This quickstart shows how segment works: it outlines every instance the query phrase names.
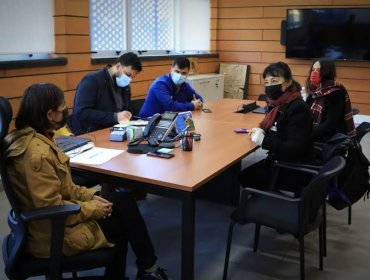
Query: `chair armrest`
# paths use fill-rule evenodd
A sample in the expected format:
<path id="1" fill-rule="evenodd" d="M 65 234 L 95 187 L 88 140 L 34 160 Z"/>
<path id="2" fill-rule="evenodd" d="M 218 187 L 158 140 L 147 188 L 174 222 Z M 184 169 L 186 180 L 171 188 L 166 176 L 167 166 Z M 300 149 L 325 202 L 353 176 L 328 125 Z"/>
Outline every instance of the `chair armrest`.
<path id="1" fill-rule="evenodd" d="M 25 211 L 21 213 L 21 216 L 24 221 L 29 221 L 45 219 L 61 218 L 66 217 L 70 215 L 75 214 L 80 212 L 80 205 L 76 204 L 72 204 L 74 205 L 61 205 L 44 207 L 29 211 Z"/>
<path id="2" fill-rule="evenodd" d="M 263 191 L 258 189 L 250 188 L 245 188 L 243 191 L 254 194 L 262 196 L 266 196 L 272 198 L 286 201 L 293 202 L 299 202 L 304 200 L 301 198 L 292 198 L 282 194 L 279 194 L 275 192 L 267 191 Z"/>
<path id="3" fill-rule="evenodd" d="M 319 165 L 315 165 L 303 164 L 295 163 L 280 161 L 275 161 L 275 164 L 276 166 L 288 169 L 299 171 L 312 174 L 318 174 L 318 170 L 322 167 Z"/>
<path id="4" fill-rule="evenodd" d="M 65 221 L 68 216 L 74 214 L 79 213 L 81 209 L 79 204 L 73 204 L 71 205 L 60 205 L 40 208 L 30 211 L 25 211 L 21 213 L 21 218 L 25 221 L 31 221 L 45 219 L 49 219 L 51 223 L 50 256 L 49 272 L 48 279 L 59 279 L 62 272 L 61 262 L 63 255 L 64 231 L 65 225 Z"/>

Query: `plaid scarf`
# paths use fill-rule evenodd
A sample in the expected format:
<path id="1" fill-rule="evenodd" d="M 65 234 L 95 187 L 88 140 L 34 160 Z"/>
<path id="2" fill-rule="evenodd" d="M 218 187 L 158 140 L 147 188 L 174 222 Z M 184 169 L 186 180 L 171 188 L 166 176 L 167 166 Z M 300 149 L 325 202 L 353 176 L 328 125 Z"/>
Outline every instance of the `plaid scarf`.
<path id="1" fill-rule="evenodd" d="M 280 108 L 282 105 L 287 104 L 297 99 L 301 98 L 300 92 L 293 88 L 293 92 L 285 92 L 276 100 L 274 100 L 267 98 L 267 103 L 269 106 L 273 106 L 272 110 L 269 111 L 259 125 L 262 129 L 266 130 L 273 126 Z"/>
<path id="2" fill-rule="evenodd" d="M 322 115 L 324 104 L 325 98 L 320 98 L 330 94 L 335 91 L 340 90 L 344 92 L 345 98 L 345 110 L 343 118 L 345 124 L 346 134 L 350 137 L 356 137 L 356 130 L 354 124 L 351 104 L 349 96 L 347 91 L 343 85 L 338 82 L 334 81 L 326 81 L 321 83 L 319 87 L 311 89 L 312 98 L 314 100 L 311 106 L 311 110 L 313 114 L 314 125 L 319 125 L 322 120 Z"/>

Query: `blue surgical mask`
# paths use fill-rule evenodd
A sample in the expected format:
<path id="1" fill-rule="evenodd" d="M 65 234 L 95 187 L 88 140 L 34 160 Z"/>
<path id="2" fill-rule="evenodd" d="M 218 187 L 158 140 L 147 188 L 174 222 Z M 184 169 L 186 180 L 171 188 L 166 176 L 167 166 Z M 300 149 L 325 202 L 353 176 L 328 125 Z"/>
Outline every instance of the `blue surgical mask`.
<path id="1" fill-rule="evenodd" d="M 173 72 L 172 74 L 171 72 L 171 77 L 173 82 L 177 85 L 179 85 L 185 82 L 186 78 L 186 76 L 185 75 L 181 75 L 180 73 Z"/>
<path id="2" fill-rule="evenodd" d="M 118 87 L 125 87 L 129 85 L 131 80 L 130 76 L 129 78 L 124 72 L 120 77 L 116 76 L 116 82 Z"/>

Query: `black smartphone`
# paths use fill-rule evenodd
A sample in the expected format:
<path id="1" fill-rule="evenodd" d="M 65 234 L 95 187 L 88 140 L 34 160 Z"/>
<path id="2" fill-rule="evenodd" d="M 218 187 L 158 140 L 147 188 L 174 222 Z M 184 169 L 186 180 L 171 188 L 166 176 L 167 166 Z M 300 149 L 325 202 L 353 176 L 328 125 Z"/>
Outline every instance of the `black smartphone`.
<path id="1" fill-rule="evenodd" d="M 148 156 L 152 156 L 157 157 L 164 158 L 168 159 L 174 157 L 174 154 L 166 153 L 156 151 L 152 151 L 147 153 Z"/>
<path id="2" fill-rule="evenodd" d="M 203 108 L 202 111 L 205 113 L 212 113 L 212 111 L 211 110 L 207 108 Z"/>

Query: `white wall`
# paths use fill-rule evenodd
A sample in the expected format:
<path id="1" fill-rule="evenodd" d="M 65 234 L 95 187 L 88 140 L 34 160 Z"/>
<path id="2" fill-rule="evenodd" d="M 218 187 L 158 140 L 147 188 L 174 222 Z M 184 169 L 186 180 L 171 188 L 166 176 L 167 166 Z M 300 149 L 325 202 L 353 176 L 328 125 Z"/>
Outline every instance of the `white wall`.
<path id="1" fill-rule="evenodd" d="M 182 35 L 176 39 L 176 49 L 180 51 L 195 51 L 193 50 L 210 51 L 210 0 L 177 0 L 176 7 L 176 24 L 180 31 L 176 33 Z"/>
<path id="2" fill-rule="evenodd" d="M 0 54 L 34 53 L 53 53 L 55 48 L 54 31 L 53 6 L 53 0 L 0 0 Z"/>

